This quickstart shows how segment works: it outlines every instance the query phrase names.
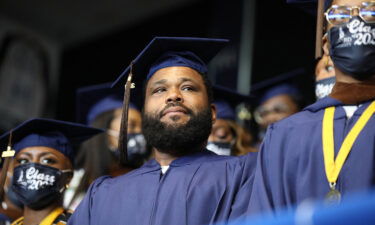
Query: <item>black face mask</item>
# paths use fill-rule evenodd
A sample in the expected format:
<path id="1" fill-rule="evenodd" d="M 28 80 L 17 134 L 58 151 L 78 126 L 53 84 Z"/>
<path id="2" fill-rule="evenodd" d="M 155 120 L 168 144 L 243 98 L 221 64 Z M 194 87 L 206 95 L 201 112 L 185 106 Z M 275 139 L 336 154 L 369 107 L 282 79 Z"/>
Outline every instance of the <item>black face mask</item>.
<path id="1" fill-rule="evenodd" d="M 148 157 L 149 155 L 149 151 L 148 153 L 147 148 L 146 141 L 142 133 L 131 133 L 127 135 L 128 140 L 127 145 L 128 156 L 128 160 L 127 164 L 134 167 L 138 167 L 142 165 Z M 119 152 L 116 148 L 113 152 L 112 150 L 114 156 L 119 159 Z"/>
<path id="2" fill-rule="evenodd" d="M 38 210 L 43 208 L 47 206 L 55 201 L 57 201 L 61 198 L 63 190 L 64 190 L 67 178 L 72 175 L 72 171 L 61 171 L 55 168 L 48 166 L 43 165 L 36 163 L 28 163 L 17 166 L 14 170 L 12 185 L 12 188 L 15 193 L 20 201 L 26 206 L 34 210 Z"/>
<path id="3" fill-rule="evenodd" d="M 343 72 L 358 80 L 366 80 L 375 74 L 375 23 L 372 24 L 364 22 L 359 16 L 354 16 L 347 25 L 331 28 L 328 32 L 328 37 L 330 44 L 330 55 L 334 63 L 334 66 Z"/>
<path id="4" fill-rule="evenodd" d="M 227 156 L 231 155 L 231 152 L 232 144 L 227 142 L 210 142 L 210 140 L 207 144 L 206 148 L 211 151 L 219 155 L 227 155 Z"/>
<path id="5" fill-rule="evenodd" d="M 335 77 L 329 77 L 331 78 L 327 78 L 317 81 L 316 80 L 315 87 L 315 91 L 316 97 L 317 99 L 321 99 L 329 95 L 331 92 L 336 80 Z"/>
<path id="6" fill-rule="evenodd" d="M 128 134 L 128 143 L 127 141 L 128 157 L 129 161 L 135 161 L 144 160 L 147 158 L 148 154 L 147 150 L 146 141 L 142 133 L 132 133 L 132 134 Z"/>

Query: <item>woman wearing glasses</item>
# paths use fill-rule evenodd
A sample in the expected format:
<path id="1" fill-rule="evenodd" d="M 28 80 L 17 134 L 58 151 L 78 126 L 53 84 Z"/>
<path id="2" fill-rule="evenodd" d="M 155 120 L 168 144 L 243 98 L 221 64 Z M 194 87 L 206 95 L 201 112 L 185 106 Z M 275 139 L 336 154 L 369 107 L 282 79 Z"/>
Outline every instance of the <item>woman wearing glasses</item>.
<path id="1" fill-rule="evenodd" d="M 327 34 L 323 37 L 323 50 L 325 56 L 330 56 L 333 62 L 336 76 L 336 82 L 329 96 L 319 100 L 298 113 L 269 127 L 259 154 L 252 195 L 249 209 L 250 213 L 262 211 L 271 211 L 286 207 L 290 210 L 294 206 L 308 199 L 324 200 L 329 203 L 336 204 L 351 193 L 358 191 L 366 191 L 375 185 L 375 94 L 375 1 L 347 0 L 326 1 L 325 17 Z"/>

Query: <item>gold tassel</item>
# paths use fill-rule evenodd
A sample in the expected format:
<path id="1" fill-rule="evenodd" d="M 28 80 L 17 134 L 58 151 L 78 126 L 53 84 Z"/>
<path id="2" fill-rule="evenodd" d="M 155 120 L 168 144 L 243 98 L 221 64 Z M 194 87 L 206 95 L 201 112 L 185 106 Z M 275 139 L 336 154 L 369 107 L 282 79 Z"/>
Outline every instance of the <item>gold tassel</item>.
<path id="1" fill-rule="evenodd" d="M 136 85 L 132 84 L 133 70 L 133 61 L 130 65 L 130 72 L 126 81 L 125 86 L 123 104 L 123 109 L 121 121 L 120 132 L 119 143 L 118 143 L 120 154 L 120 164 L 125 165 L 127 161 L 128 156 L 127 155 L 127 139 L 128 119 L 128 113 L 130 98 L 130 89 L 136 87 L 134 86 Z"/>

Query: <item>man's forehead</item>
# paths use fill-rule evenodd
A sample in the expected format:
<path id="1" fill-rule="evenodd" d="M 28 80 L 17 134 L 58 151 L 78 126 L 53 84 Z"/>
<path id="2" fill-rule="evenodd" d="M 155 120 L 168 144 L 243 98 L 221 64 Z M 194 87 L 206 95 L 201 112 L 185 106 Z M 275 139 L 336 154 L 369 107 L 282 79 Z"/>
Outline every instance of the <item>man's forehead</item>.
<path id="1" fill-rule="evenodd" d="M 188 67 L 169 67 L 158 70 L 152 77 L 151 77 L 148 83 L 148 87 L 150 85 L 161 84 L 169 82 L 179 82 L 190 81 L 196 83 L 203 83 L 203 80 L 201 75 L 196 71 L 195 70 Z"/>

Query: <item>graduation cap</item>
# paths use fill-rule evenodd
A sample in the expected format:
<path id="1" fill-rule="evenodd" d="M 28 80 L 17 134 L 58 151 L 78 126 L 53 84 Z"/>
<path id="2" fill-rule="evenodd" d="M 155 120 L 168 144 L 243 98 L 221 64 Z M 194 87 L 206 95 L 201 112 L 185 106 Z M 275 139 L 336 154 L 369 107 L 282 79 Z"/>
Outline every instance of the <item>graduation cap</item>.
<path id="1" fill-rule="evenodd" d="M 298 99 L 300 95 L 300 92 L 296 86 L 294 85 L 293 80 L 296 76 L 303 75 L 305 74 L 305 70 L 303 68 L 299 68 L 292 71 L 281 74 L 274 77 L 258 83 L 252 85 L 251 89 L 251 93 L 255 96 L 257 96 L 257 102 L 259 105 L 263 103 L 269 99 L 276 96 L 284 94 L 292 96 Z"/>
<path id="2" fill-rule="evenodd" d="M 218 85 L 214 85 L 213 87 L 214 103 L 216 107 L 217 112 L 216 112 L 218 120 L 219 119 L 235 120 L 236 115 L 235 114 L 235 110 L 236 106 L 242 103 L 248 103 L 252 101 L 252 100 L 251 96 L 241 94 L 226 87 L 225 87 Z"/>
<path id="3" fill-rule="evenodd" d="M 63 121 L 48 119 L 37 118 L 35 119 L 27 120 L 13 129 L 0 136 L 0 149 L 8 149 L 2 153 L 2 157 L 5 158 L 4 165 L 0 178 L 0 196 L 3 197 L 3 187 L 6 175 L 9 165 L 9 159 L 26 147 L 41 146 L 49 147 L 55 149 L 65 155 L 73 163 L 73 159 L 77 148 L 80 143 L 99 133 L 103 132 L 103 130 L 94 128 L 79 124 Z"/>
<path id="4" fill-rule="evenodd" d="M 175 66 L 182 66 L 191 68 L 202 74 L 207 74 L 207 65 L 212 58 L 225 46 L 228 40 L 224 39 L 195 38 L 187 37 L 155 37 L 120 75 L 111 86 L 114 87 L 118 87 L 125 83 L 125 91 L 123 105 L 123 112 L 120 130 L 119 146 L 120 154 L 120 162 L 124 164 L 126 163 L 127 156 L 126 144 L 128 113 L 128 104 L 130 97 L 130 88 L 135 85 L 132 85 L 132 82 L 141 83 L 150 79 L 155 72 L 163 68 Z"/>
<path id="5" fill-rule="evenodd" d="M 322 55 L 322 39 L 323 35 L 324 19 L 324 13 L 331 5 L 333 1 L 334 0 L 287 0 L 287 3 L 292 4 L 294 4 L 302 8 L 305 8 L 309 13 L 317 16 L 316 35 L 316 40 L 315 57 L 316 59 L 321 57 Z"/>
<path id="6" fill-rule="evenodd" d="M 76 118 L 77 122 L 84 124 L 90 125 L 94 120 L 98 116 L 103 113 L 120 108 L 122 108 L 123 102 L 123 98 L 124 92 L 119 88 L 111 88 L 111 83 L 104 83 L 101 84 L 83 87 L 78 89 L 76 93 Z M 129 107 L 139 110 L 141 106 L 140 105 L 141 93 L 132 92 L 132 99 L 134 103 L 129 103 Z"/>
<path id="7" fill-rule="evenodd" d="M 194 69 L 201 73 L 207 73 L 207 65 L 212 58 L 228 43 L 228 40 L 224 39 L 197 38 L 191 37 L 154 37 L 149 43 L 133 61 L 132 66 L 128 66 L 115 81 L 112 85 L 112 87 L 118 86 L 125 83 L 127 77 L 131 69 L 133 73 L 135 81 L 140 81 L 142 82 L 149 79 L 153 74 L 153 73 L 162 68 L 174 66 L 186 66 Z"/>
<path id="8" fill-rule="evenodd" d="M 15 151 L 16 155 L 21 150 L 27 147 L 36 146 L 44 146 L 53 148 L 59 151 L 73 162 L 76 149 L 79 144 L 97 134 L 101 133 L 103 130 L 86 126 L 81 124 L 69 122 L 50 119 L 37 118 L 35 119 L 27 120 L 13 129 L 0 136 L 0 146 L 3 148 L 10 144 Z"/>

